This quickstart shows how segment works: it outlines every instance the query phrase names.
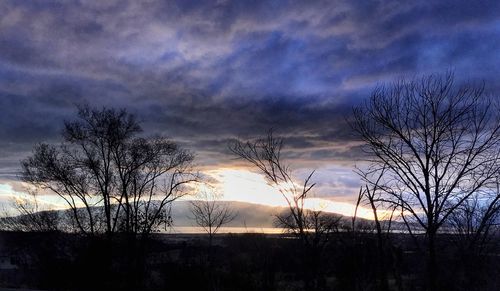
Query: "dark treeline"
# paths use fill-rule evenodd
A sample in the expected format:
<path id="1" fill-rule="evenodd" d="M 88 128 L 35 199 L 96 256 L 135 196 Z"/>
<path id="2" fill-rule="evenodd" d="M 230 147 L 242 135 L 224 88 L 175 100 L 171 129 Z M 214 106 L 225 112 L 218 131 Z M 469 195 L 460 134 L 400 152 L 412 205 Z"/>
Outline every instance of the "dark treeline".
<path id="1" fill-rule="evenodd" d="M 270 132 L 261 139 L 235 140 L 228 145 L 232 153 L 262 173 L 270 185 L 278 189 L 287 205 L 287 211 L 276 215 L 276 225 L 287 231 L 281 235 L 240 234 L 236 235 L 217 234 L 218 229 L 236 216 L 226 204 L 216 203 L 218 193 L 204 193 L 204 199 L 192 203 L 191 212 L 194 222 L 208 232 L 206 236 L 183 237 L 156 233 L 172 224 L 169 210 L 173 201 L 196 190 L 196 185 L 204 182 L 192 167 L 194 155 L 167 138 L 142 136 L 140 122 L 124 110 L 80 108 L 77 120 L 65 123 L 62 143 L 58 145 L 40 144 L 35 147 L 31 156 L 22 161 L 22 180 L 32 186 L 32 199 L 15 203 L 19 216 L 2 218 L 2 255 L 1 284 L 7 287 L 23 286 L 53 290 L 429 290 L 500 290 L 500 245 L 498 224 L 500 212 L 500 115 L 497 100 L 486 94 L 482 85 L 455 84 L 452 73 L 400 81 L 376 88 L 366 102 L 356 108 L 348 121 L 357 137 L 363 144 L 364 156 L 355 170 L 362 182 L 353 217 L 349 219 L 305 207 L 306 201 L 315 194 L 314 170 L 300 182 L 286 158 L 284 139 Z M 36 198 L 46 192 L 55 193 L 67 203 L 68 211 L 40 211 Z M 360 206 L 372 210 L 373 220 L 368 222 L 355 217 Z"/>
<path id="2" fill-rule="evenodd" d="M 154 234 L 146 241 L 138 242 L 116 236 L 111 240 L 58 232 L 46 233 L 5 232 L 0 234 L 3 258 L 8 254 L 17 269 L 3 269 L 0 273 L 2 287 L 26 287 L 44 290 L 305 290 L 306 271 L 301 242 L 285 235 L 239 234 L 219 234 L 214 237 L 213 246 L 209 247 L 207 237 L 203 235 L 194 235 L 175 239 L 176 235 Z M 376 235 L 372 232 L 340 232 L 332 235 L 322 254 L 321 272 L 317 276 L 319 283 L 315 290 L 379 290 L 380 259 Z M 498 263 L 498 246 L 489 245 L 490 252 L 477 255 L 466 254 L 454 236 L 438 235 L 439 251 L 436 259 L 443 266 L 439 278 L 444 290 L 497 290 L 500 285 L 500 267 Z M 395 234 L 390 237 L 393 242 L 385 245 L 385 264 L 389 290 L 426 290 L 426 273 L 425 261 L 420 250 L 416 248 L 412 237 L 407 234 Z M 423 237 L 416 238 L 423 242 Z"/>

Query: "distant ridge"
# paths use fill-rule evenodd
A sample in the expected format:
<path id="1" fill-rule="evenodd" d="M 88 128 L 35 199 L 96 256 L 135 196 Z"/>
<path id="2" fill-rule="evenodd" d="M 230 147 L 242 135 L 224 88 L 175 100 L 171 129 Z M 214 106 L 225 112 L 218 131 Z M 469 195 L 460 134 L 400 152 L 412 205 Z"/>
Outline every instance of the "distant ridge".
<path id="1" fill-rule="evenodd" d="M 224 203 L 228 205 L 232 211 L 236 212 L 237 214 L 236 218 L 226 226 L 239 227 L 274 227 L 274 215 L 275 215 L 287 209 L 283 207 L 275 207 L 258 204 L 244 202 L 230 201 L 219 202 Z M 172 207 L 172 213 L 171 211 L 174 226 L 195 226 L 194 222 L 191 218 L 190 209 L 190 201 L 174 201 Z"/>
<path id="2" fill-rule="evenodd" d="M 217 203 L 224 203 L 233 211 L 237 214 L 236 218 L 231 222 L 224 226 L 228 227 L 251 228 L 271 228 L 276 227 L 275 222 L 275 217 L 276 215 L 287 211 L 287 207 L 268 206 L 260 204 L 234 201 L 222 201 Z M 174 201 L 171 206 L 170 214 L 173 220 L 173 227 L 192 227 L 196 226 L 190 211 L 190 201 Z M 350 225 L 352 217 L 348 216 L 343 216 L 343 224 Z M 370 221 L 365 219 L 357 218 L 357 221 L 361 223 L 365 222 L 370 223 Z M 68 210 L 55 210 L 53 211 L 61 213 Z M 10 218 L 0 218 L 0 222 L 4 221 Z M 329 213 L 332 215 L 337 215 L 334 213 Z M 53 212 L 51 211 L 42 211 L 45 212 Z"/>

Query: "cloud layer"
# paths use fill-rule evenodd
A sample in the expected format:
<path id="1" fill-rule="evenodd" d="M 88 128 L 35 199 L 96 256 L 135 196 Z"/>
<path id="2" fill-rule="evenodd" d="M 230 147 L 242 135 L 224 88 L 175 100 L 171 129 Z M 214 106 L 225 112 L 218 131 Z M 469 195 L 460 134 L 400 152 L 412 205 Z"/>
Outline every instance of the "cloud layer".
<path id="1" fill-rule="evenodd" d="M 324 170 L 319 176 L 324 183 L 320 193 L 337 190 L 347 193 L 357 185 L 340 167 L 351 164 L 356 154 L 356 142 L 345 123 L 352 106 L 365 97 L 376 84 L 400 77 L 454 69 L 459 80 L 485 80 L 488 90 L 498 94 L 500 86 L 497 80 L 500 70 L 500 3 L 496 1 L 277 1 L 270 2 L 248 1 L 12 1 L 0 2 L 0 167 L 0 177 L 12 180 L 20 158 L 26 156 L 35 142 L 57 140 L 62 120 L 73 117 L 74 105 L 85 102 L 98 106 L 125 107 L 140 116 L 148 133 L 167 134 L 198 153 L 199 164 L 214 168 L 231 162 L 226 150 L 226 142 L 235 136 L 250 137 L 261 134 L 271 127 L 287 137 L 289 155 L 300 168 L 319 168 Z"/>

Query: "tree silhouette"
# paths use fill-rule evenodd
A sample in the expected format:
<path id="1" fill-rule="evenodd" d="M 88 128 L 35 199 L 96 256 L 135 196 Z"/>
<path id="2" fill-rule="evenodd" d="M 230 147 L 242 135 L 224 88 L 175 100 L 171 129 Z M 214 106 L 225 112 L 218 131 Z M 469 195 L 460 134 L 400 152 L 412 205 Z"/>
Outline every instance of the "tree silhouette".
<path id="1" fill-rule="evenodd" d="M 385 171 L 377 186 L 384 194 L 377 199 L 401 210 L 403 220 L 407 222 L 408 230 L 412 233 L 414 224 L 418 226 L 426 233 L 428 257 L 428 288 L 433 291 L 438 289 L 437 275 L 439 270 L 436 259 L 436 235 L 449 218 L 474 195 L 481 192 L 485 195 L 489 195 L 499 173 L 500 120 L 496 104 L 484 93 L 483 86 L 476 86 L 469 84 L 459 86 L 455 84 L 453 74 L 432 75 L 412 80 L 401 80 L 389 86 L 381 86 L 375 89 L 366 103 L 354 109 L 353 127 L 365 143 L 371 166 L 361 174 L 363 178 L 368 184 L 374 185 L 380 171 Z"/>
<path id="2" fill-rule="evenodd" d="M 251 141 L 236 141 L 228 146 L 234 154 L 250 163 L 261 171 L 272 186 L 278 189 L 288 206 L 286 212 L 276 215 L 277 225 L 285 229 L 299 238 L 303 246 L 304 266 L 304 272 L 306 288 L 318 288 L 318 276 L 320 272 L 321 259 L 323 249 L 329 240 L 330 234 L 338 229 L 341 217 L 318 210 L 309 209 L 305 207 L 305 201 L 311 196 L 315 183 L 310 183 L 314 171 L 307 176 L 301 184 L 294 179 L 290 166 L 284 162 L 281 153 L 283 146 L 283 139 L 275 137 L 270 130 L 266 137 Z"/>
<path id="3" fill-rule="evenodd" d="M 165 210 L 172 201 L 187 193 L 185 185 L 197 179 L 190 169 L 193 155 L 170 140 L 161 137 L 149 138 L 137 137 L 142 129 L 135 116 L 126 111 L 104 108 L 100 110 L 87 107 L 79 107 L 77 120 L 65 123 L 63 132 L 64 142 L 59 145 L 39 144 L 34 148 L 32 156 L 22 161 L 22 180 L 39 188 L 55 193 L 65 201 L 71 210 L 77 228 L 81 233 L 92 234 L 102 231 L 108 234 L 122 232 L 147 235 L 162 223 L 169 223 Z"/>
<path id="4" fill-rule="evenodd" d="M 213 190 L 206 190 L 199 193 L 197 197 L 199 200 L 190 201 L 190 209 L 193 219 L 199 227 L 201 227 L 209 236 L 209 247 L 211 247 L 213 242 L 213 237 L 223 225 L 228 224 L 236 218 L 236 214 L 230 209 L 228 204 L 223 202 L 219 201 L 220 196 Z"/>

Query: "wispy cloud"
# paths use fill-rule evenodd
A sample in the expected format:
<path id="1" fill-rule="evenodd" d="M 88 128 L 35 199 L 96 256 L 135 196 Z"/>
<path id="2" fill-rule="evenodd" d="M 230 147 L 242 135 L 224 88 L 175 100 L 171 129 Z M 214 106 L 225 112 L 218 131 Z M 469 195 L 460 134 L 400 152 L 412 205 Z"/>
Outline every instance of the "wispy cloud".
<path id="1" fill-rule="evenodd" d="M 17 160 L 27 155 L 32 145 L 43 140 L 56 141 L 63 120 L 72 117 L 75 103 L 87 102 L 94 105 L 125 107 L 139 115 L 144 121 L 146 132 L 168 134 L 198 152 L 199 164 L 228 163 L 226 142 L 235 136 L 252 137 L 272 127 L 288 138 L 289 154 L 299 167 L 320 168 L 330 174 L 328 163 L 355 160 L 357 146 L 345 123 L 352 106 L 368 94 L 375 84 L 401 76 L 455 69 L 458 79 L 485 79 L 489 90 L 498 92 L 500 37 L 500 3 L 496 1 L 312 1 L 78 1 L 12 1 L 0 2 L 0 109 L 0 166 L 14 173 Z M 327 189 L 340 191 L 343 186 L 336 184 Z M 321 179 L 328 185 L 329 177 L 322 175 Z"/>

